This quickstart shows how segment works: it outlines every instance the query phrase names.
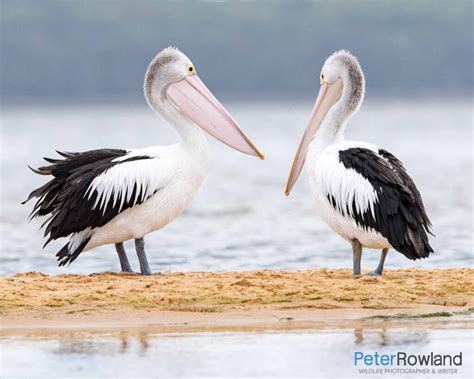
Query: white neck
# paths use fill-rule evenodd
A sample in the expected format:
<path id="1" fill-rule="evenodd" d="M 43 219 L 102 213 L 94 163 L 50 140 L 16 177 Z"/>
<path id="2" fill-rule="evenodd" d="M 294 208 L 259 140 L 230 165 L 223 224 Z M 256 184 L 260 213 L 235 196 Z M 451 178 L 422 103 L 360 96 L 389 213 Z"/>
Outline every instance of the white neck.
<path id="1" fill-rule="evenodd" d="M 344 88 L 341 97 L 331 109 L 327 113 L 323 120 L 310 145 L 308 151 L 311 151 L 317 155 L 324 149 L 330 145 L 340 143 L 344 141 L 344 134 L 346 125 L 348 120 L 355 111 L 348 106 L 352 100 L 352 84 L 348 77 L 344 78 Z"/>
<path id="2" fill-rule="evenodd" d="M 207 161 L 209 153 L 209 147 L 203 132 L 195 123 L 185 116 L 180 113 L 178 109 L 165 99 L 160 98 L 157 96 L 151 96 L 151 98 L 147 97 L 147 101 L 152 110 L 164 118 L 167 122 L 173 126 L 180 138 L 180 144 L 184 150 L 198 154 Z"/>

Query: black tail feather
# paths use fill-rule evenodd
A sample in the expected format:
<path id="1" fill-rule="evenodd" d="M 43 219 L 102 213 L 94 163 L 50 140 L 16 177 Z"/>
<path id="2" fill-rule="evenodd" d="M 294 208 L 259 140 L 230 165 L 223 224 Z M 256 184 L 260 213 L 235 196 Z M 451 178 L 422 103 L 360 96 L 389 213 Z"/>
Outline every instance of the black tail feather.
<path id="1" fill-rule="evenodd" d="M 42 175 L 49 175 L 50 173 L 51 172 L 47 172 L 43 170 L 41 170 L 41 168 L 36 169 L 32 167 L 29 165 L 27 165 L 30 170 L 37 174 Z"/>
<path id="2" fill-rule="evenodd" d="M 56 164 L 59 160 L 59 159 L 44 157 L 42 158 L 49 163 Z"/>
<path id="3" fill-rule="evenodd" d="M 79 154 L 81 153 L 73 152 L 64 152 L 57 150 L 56 151 L 57 153 L 65 158 L 70 158 Z"/>
<path id="4" fill-rule="evenodd" d="M 69 242 L 64 246 L 59 251 L 56 255 L 57 259 L 59 263 L 58 266 L 61 267 L 67 265 L 65 264 L 70 264 L 77 259 L 79 255 L 85 247 L 90 240 L 90 236 L 83 241 L 81 243 L 74 251 L 70 251 L 70 243 L 72 242 Z"/>

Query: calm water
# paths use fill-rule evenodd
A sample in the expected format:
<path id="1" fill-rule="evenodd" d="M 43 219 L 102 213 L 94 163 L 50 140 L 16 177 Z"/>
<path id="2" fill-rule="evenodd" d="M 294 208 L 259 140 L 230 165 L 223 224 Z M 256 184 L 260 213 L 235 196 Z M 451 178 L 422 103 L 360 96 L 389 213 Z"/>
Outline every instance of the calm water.
<path id="1" fill-rule="evenodd" d="M 264 161 L 242 155 L 210 139 L 212 154 L 210 169 L 204 185 L 185 214 L 164 229 L 146 237 L 151 270 L 243 270 L 268 268 L 299 269 L 322 267 L 351 267 L 351 251 L 350 246 L 329 230 L 314 212 L 308 194 L 307 177 L 302 177 L 290 198 L 283 197 L 283 189 L 292 159 L 310 111 L 312 103 L 254 102 L 248 103 L 224 103 L 268 158 Z M 57 273 L 63 272 L 84 273 L 119 269 L 118 261 L 113 246 L 104 246 L 84 254 L 69 268 L 57 269 L 54 254 L 66 242 L 62 241 L 50 245 L 42 252 L 42 232 L 38 230 L 41 222 L 26 223 L 32 204 L 20 205 L 30 191 L 44 182 L 43 178 L 30 172 L 25 165 L 41 166 L 41 156 L 55 156 L 54 149 L 76 151 L 105 147 L 138 147 L 176 142 L 176 138 L 169 127 L 144 106 L 5 108 L 2 113 L 1 191 L 2 197 L 0 275 L 29 270 Z M 472 266 L 472 105 L 469 99 L 448 101 L 408 100 L 369 100 L 348 126 L 347 137 L 376 143 L 397 155 L 404 163 L 420 189 L 433 224 L 436 237 L 431 240 L 436 254 L 421 262 L 413 262 L 396 253 L 389 255 L 387 268 Z M 369 269 L 376 265 L 378 254 L 370 250 L 364 256 L 363 267 Z"/>
<path id="2" fill-rule="evenodd" d="M 473 372 L 472 359 L 473 349 L 468 330 L 464 329 L 378 328 L 365 329 L 361 327 L 354 329 L 327 329 L 307 331 L 256 333 L 215 333 L 161 334 L 146 330 L 101 332 L 73 331 L 31 334 L 26 337 L 11 336 L 0 338 L 0 347 L 2 354 L 2 377 L 160 377 L 311 377 L 326 378 L 331 377 L 386 378 L 471 378 Z M 394 374 L 368 375 L 359 374 L 358 369 L 353 363 L 356 350 L 365 354 L 395 354 L 399 351 L 409 354 L 458 354 L 463 353 L 463 367 L 457 367 L 457 375 L 398 375 Z"/>

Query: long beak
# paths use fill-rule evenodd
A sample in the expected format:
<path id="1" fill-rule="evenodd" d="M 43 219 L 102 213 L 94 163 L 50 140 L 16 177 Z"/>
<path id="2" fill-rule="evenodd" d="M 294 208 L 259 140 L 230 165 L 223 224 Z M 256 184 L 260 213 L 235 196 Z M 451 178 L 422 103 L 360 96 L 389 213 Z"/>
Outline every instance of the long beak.
<path id="1" fill-rule="evenodd" d="M 311 114 L 310 120 L 299 145 L 290 171 L 285 190 L 285 196 L 289 195 L 300 174 L 305 162 L 308 147 L 313 139 L 329 109 L 338 101 L 342 94 L 343 88 L 343 84 L 342 79 L 338 78 L 333 84 L 322 83 Z"/>
<path id="2" fill-rule="evenodd" d="M 188 75 L 183 79 L 170 85 L 167 89 L 166 95 L 178 108 L 182 113 L 200 127 L 218 140 L 231 147 L 246 154 L 252 155 L 264 160 L 264 156 L 256 147 L 232 117 L 214 96 L 197 75 Z"/>

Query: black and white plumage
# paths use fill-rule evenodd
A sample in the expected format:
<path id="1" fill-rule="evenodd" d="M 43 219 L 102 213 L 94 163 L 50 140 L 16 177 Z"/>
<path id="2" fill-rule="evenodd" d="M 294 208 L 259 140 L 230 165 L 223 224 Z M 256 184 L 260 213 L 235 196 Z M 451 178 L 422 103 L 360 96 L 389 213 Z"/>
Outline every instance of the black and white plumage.
<path id="1" fill-rule="evenodd" d="M 360 260 L 363 247 L 383 249 L 381 260 L 374 274 L 378 275 L 382 274 L 384 261 L 389 248 L 393 248 L 412 260 L 428 257 L 433 251 L 428 240 L 431 224 L 424 207 L 420 193 L 401 162 L 391 153 L 374 145 L 363 142 L 344 140 L 344 132 L 347 121 L 359 108 L 364 96 L 365 84 L 363 73 L 356 58 L 346 51 L 339 51 L 327 59 L 321 72 L 321 88 L 308 126 L 299 147 L 288 181 L 286 192 L 288 195 L 306 160 L 309 175 L 311 191 L 319 214 L 332 229 L 352 244 L 354 259 L 354 274 L 360 274 Z"/>
<path id="2" fill-rule="evenodd" d="M 174 127 L 180 138 L 180 142 L 170 146 L 155 146 L 138 149 L 102 149 L 76 153 L 58 153 L 63 157 L 58 159 L 44 158 L 50 165 L 31 170 L 38 174 L 52 177 L 49 182 L 32 192 L 25 202 L 33 198 L 38 198 L 31 214 L 32 218 L 39 216 L 48 217 L 44 223 L 46 242 L 68 236 L 69 242 L 56 254 L 60 266 L 71 263 L 83 252 L 104 244 L 115 244 L 123 272 L 131 270 L 122 242 L 134 238 L 142 274 L 151 274 L 144 248 L 143 236 L 167 225 L 185 209 L 202 183 L 208 164 L 208 146 L 202 130 L 237 150 L 264 159 L 262 155 L 223 107 L 199 78 L 189 58 L 175 48 L 166 48 L 152 60 L 145 75 L 144 88 L 145 97 L 150 107 Z"/>

